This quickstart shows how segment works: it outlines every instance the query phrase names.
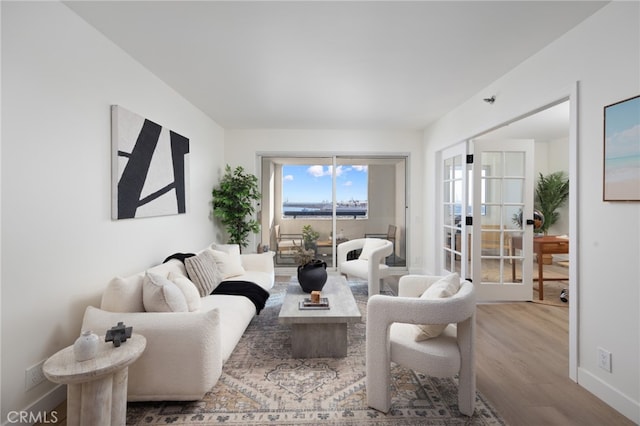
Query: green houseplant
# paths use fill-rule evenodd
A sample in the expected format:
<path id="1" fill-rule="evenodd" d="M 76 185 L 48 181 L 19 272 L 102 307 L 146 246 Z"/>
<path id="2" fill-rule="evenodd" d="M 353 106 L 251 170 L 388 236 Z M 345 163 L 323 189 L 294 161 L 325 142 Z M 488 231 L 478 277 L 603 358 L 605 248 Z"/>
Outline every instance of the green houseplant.
<path id="1" fill-rule="evenodd" d="M 547 175 L 539 174 L 539 178 L 536 185 L 534 206 L 541 212 L 544 218 L 540 231 L 547 235 L 549 229 L 559 218 L 559 212 L 556 210 L 564 205 L 568 198 L 569 194 L 569 180 L 563 171 L 558 171 Z"/>
<path id="2" fill-rule="evenodd" d="M 227 163 L 225 173 L 218 186 L 212 190 L 213 202 L 213 212 L 215 217 L 219 218 L 229 236 L 229 244 L 239 244 L 241 249 L 247 246 L 249 233 L 257 233 L 261 230 L 259 222 L 251 217 L 255 212 L 254 202 L 261 199 L 257 177 L 244 171 L 243 167 L 237 166 L 233 171 Z"/>
<path id="3" fill-rule="evenodd" d="M 302 231 L 302 235 L 304 243 L 304 247 L 307 249 L 311 249 L 315 251 L 317 247 L 316 241 L 318 240 L 320 233 L 312 229 L 314 228 L 308 224 L 303 226 Z"/>

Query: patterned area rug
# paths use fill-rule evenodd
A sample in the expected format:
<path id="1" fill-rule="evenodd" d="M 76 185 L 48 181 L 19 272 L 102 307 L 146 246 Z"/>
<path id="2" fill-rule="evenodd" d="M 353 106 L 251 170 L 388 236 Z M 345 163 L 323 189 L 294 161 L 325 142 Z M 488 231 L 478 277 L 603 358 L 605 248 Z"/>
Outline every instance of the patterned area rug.
<path id="1" fill-rule="evenodd" d="M 267 425 L 362 425 L 505 425 L 504 421 L 481 395 L 477 395 L 474 416 L 470 418 L 461 414 L 457 407 L 457 388 L 455 378 L 434 378 L 394 365 L 392 369 L 392 410 L 387 414 L 368 408 L 366 402 L 365 371 L 365 324 L 367 289 L 366 282 L 350 282 L 351 288 L 363 315 L 363 323 L 348 325 L 348 356 L 344 358 L 291 359 L 290 328 L 278 323 L 278 314 L 288 282 L 277 282 L 264 310 L 253 319 L 230 358 L 224 366 L 221 378 L 203 400 L 191 402 L 148 402 L 128 403 L 127 425 Z"/>

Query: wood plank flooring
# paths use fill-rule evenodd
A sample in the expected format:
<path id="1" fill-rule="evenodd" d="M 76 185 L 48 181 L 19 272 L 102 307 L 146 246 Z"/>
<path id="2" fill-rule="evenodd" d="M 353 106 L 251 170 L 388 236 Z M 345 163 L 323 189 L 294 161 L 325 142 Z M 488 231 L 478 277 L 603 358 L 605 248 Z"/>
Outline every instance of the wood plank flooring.
<path id="1" fill-rule="evenodd" d="M 477 305 L 477 339 L 476 364 L 478 389 L 498 411 L 509 425 L 549 425 L 568 426 L 631 425 L 635 424 L 580 386 L 568 378 L 568 308 L 523 302 L 522 303 L 488 304 Z"/>
<path id="2" fill-rule="evenodd" d="M 607 425 L 631 426 L 635 424 L 579 385 L 568 378 L 568 337 L 569 313 L 568 304 L 544 304 L 550 301 L 532 303 L 527 302 L 515 303 L 479 304 L 477 311 L 477 330 L 476 353 L 477 388 L 504 418 L 508 425 L 521 426 L 597 426 Z M 399 276 L 386 277 L 385 282 L 396 295 Z"/>

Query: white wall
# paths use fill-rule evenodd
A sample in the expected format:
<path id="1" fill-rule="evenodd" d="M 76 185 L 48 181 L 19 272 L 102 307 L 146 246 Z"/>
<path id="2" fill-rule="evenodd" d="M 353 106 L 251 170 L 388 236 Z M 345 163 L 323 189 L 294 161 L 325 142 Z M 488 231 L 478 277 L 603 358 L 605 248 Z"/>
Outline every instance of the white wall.
<path id="1" fill-rule="evenodd" d="M 534 175 L 537 184 L 540 172 L 544 175 L 560 171 L 564 172 L 566 176 L 569 176 L 569 137 L 564 137 L 555 140 L 535 141 L 535 157 L 534 164 L 535 166 Z M 559 217 L 557 222 L 549 228 L 549 235 L 569 235 L 569 202 L 567 199 L 567 203 L 558 209 Z M 557 255 L 558 259 L 566 255 Z"/>
<path id="2" fill-rule="evenodd" d="M 47 382 L 25 393 L 25 369 L 72 343 L 79 333 L 83 312 L 88 304 L 97 305 L 102 291 L 112 276 L 131 274 L 159 262 L 172 252 L 201 249 L 213 239 L 214 227 L 209 218 L 211 190 L 223 165 L 223 130 L 216 124 L 59 2 L 2 2 L 2 379 L 2 422 L 6 422 L 8 411 L 26 409 L 54 387 Z M 110 132 L 110 107 L 118 104 L 190 138 L 190 211 L 184 215 L 117 221 L 111 221 Z"/>
<path id="3" fill-rule="evenodd" d="M 410 235 L 421 235 L 423 227 L 422 218 L 422 168 L 420 163 L 422 156 L 422 133 L 418 131 L 372 131 L 350 130 L 240 130 L 225 130 L 225 160 L 233 167 L 240 165 L 252 173 L 256 173 L 256 154 L 293 154 L 298 153 L 305 155 L 345 155 L 408 154 L 408 199 L 409 211 L 407 229 L 407 246 L 410 254 L 414 253 L 408 261 L 410 270 L 420 270 L 422 257 L 417 254 L 421 249 L 420 242 Z M 258 241 L 251 241 L 248 247 L 255 247 Z"/>
<path id="4" fill-rule="evenodd" d="M 436 270 L 435 235 L 436 211 L 426 208 L 436 202 L 436 153 L 443 148 L 570 95 L 574 82 L 579 81 L 578 117 L 578 164 L 571 165 L 577 172 L 578 210 L 577 239 L 579 301 L 578 322 L 578 382 L 636 422 L 640 422 L 640 318 L 639 313 L 640 283 L 640 203 L 611 203 L 602 201 L 603 125 L 603 106 L 640 94 L 640 4 L 636 2 L 614 2 L 495 82 L 434 124 L 424 133 L 425 205 L 425 232 L 423 240 L 424 261 L 427 270 Z M 613 371 L 609 373 L 597 367 L 596 347 L 603 347 L 613 353 Z M 493 94 L 498 97 L 492 106 L 482 102 L 482 98 Z"/>

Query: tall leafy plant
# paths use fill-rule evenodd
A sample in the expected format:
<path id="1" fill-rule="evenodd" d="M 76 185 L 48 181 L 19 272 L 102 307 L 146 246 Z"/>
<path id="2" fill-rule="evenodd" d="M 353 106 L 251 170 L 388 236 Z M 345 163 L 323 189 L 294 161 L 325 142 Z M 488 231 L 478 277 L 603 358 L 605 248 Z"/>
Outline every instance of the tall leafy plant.
<path id="1" fill-rule="evenodd" d="M 219 218 L 229 236 L 228 243 L 233 244 L 239 244 L 241 248 L 248 246 L 248 234 L 260 232 L 260 223 L 251 217 L 255 212 L 254 202 L 260 200 L 261 196 L 259 189 L 257 176 L 244 172 L 243 167 L 237 166 L 233 171 L 227 163 L 225 173 L 218 187 L 212 190 L 214 216 Z"/>
<path id="2" fill-rule="evenodd" d="M 544 216 L 544 222 L 540 230 L 546 235 L 550 227 L 558 221 L 560 215 L 557 210 L 564 205 L 568 198 L 569 194 L 569 180 L 563 171 L 558 171 L 547 175 L 539 174 L 539 178 L 537 182 L 535 194 L 535 208 L 539 210 Z"/>

